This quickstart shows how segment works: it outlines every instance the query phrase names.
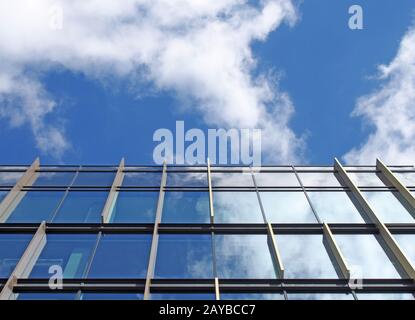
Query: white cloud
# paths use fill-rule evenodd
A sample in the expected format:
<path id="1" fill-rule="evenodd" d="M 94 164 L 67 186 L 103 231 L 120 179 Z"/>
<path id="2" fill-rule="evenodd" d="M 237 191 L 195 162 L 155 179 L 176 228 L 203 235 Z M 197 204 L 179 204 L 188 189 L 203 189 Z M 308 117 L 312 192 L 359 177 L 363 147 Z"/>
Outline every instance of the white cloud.
<path id="1" fill-rule="evenodd" d="M 415 28 L 411 28 L 406 34 L 402 40 L 397 54 L 390 64 L 380 66 L 381 77 L 383 84 L 378 90 L 366 96 L 361 97 L 358 101 L 357 106 L 353 114 L 356 116 L 362 116 L 367 124 L 373 127 L 373 132 L 369 136 L 366 142 L 358 148 L 354 148 L 345 155 L 345 160 L 349 163 L 364 163 L 373 164 L 376 158 L 380 158 L 387 163 L 400 164 L 412 164 L 415 158 Z"/>
<path id="2" fill-rule="evenodd" d="M 17 0 L 0 2 L 0 97 L 9 101 L 6 105 L 2 104 L 0 116 L 8 118 L 14 125 L 31 124 L 39 149 L 57 154 L 69 147 L 61 127 L 46 122 L 45 118 L 57 108 L 57 103 L 45 92 L 39 79 L 41 73 L 57 67 L 79 72 L 93 79 L 112 78 L 136 78 L 137 74 L 158 89 L 172 91 L 187 101 L 203 115 L 203 119 L 210 125 L 241 128 L 263 127 L 262 145 L 273 161 L 289 161 L 295 159 L 302 146 L 302 142 L 287 126 L 294 109 L 288 95 L 279 91 L 274 82 L 265 75 L 252 76 L 257 63 L 250 48 L 253 41 L 262 41 L 283 22 L 294 23 L 297 14 L 290 0 L 262 0 L 257 7 L 244 0 L 160 0 L 156 1 L 140 0 L 75 0 L 71 1 L 55 0 Z M 63 29 L 52 28 L 59 8 L 63 8 Z"/>

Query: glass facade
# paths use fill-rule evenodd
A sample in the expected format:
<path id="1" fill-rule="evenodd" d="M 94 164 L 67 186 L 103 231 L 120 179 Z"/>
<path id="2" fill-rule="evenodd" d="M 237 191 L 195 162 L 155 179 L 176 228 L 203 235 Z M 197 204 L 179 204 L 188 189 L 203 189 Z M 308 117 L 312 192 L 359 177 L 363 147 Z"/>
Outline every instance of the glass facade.
<path id="1" fill-rule="evenodd" d="M 25 300 L 276 300 L 414 300 L 415 286 L 411 270 L 415 265 L 415 210 L 407 196 L 374 166 L 345 167 L 345 173 L 328 166 L 266 166 L 257 172 L 251 168 L 211 166 L 210 172 L 206 166 L 128 166 L 120 170 L 115 166 L 41 166 L 34 172 L 26 171 L 26 167 L 0 167 L 0 272 L 1 286 L 14 274 L 25 279 L 12 285 L 15 298 Z M 415 188 L 414 168 L 390 167 L 395 177 L 413 193 Z M 48 282 L 60 276 L 71 286 L 63 291 L 49 289 Z M 27 255 L 34 254 L 33 263 L 25 265 L 24 274 L 15 266 L 27 263 Z M 24 176 L 28 185 L 16 184 Z M 386 241 L 384 227 L 392 237 Z M 359 286 L 348 286 L 354 280 Z M 360 192 L 350 187 L 353 182 Z M 16 185 L 18 192 L 9 192 Z M 375 214 L 368 212 L 368 204 Z"/>

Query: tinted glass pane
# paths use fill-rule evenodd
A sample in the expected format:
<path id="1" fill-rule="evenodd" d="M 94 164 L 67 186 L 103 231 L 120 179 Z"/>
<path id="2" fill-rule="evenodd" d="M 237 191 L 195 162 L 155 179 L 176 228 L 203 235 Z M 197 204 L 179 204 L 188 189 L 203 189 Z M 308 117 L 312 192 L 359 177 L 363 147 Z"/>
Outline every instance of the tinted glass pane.
<path id="1" fill-rule="evenodd" d="M 297 222 L 308 223 L 315 223 L 316 220 L 311 208 L 303 192 L 260 192 L 261 199 L 268 221 L 274 223 L 293 223 Z"/>
<path id="2" fill-rule="evenodd" d="M 238 186 L 253 187 L 254 185 L 251 173 L 248 171 L 243 173 L 239 172 L 226 172 L 228 173 L 212 172 L 211 174 L 212 186 L 216 187 L 231 186 Z"/>
<path id="3" fill-rule="evenodd" d="M 118 223 L 154 223 L 159 193 L 157 192 L 119 192 L 116 202 L 113 209 L 112 220 L 111 222 Z"/>
<path id="4" fill-rule="evenodd" d="M 156 278 L 213 278 L 212 242 L 210 235 L 197 234 L 193 235 L 172 235 L 162 234 L 159 238 L 159 246 L 157 252 L 157 258 L 155 272 Z"/>
<path id="5" fill-rule="evenodd" d="M 385 186 L 384 182 L 383 182 L 375 172 L 349 172 L 348 174 L 349 176 L 354 182 L 357 186 Z"/>
<path id="6" fill-rule="evenodd" d="M 165 195 L 163 207 L 162 221 L 166 223 L 206 223 L 210 221 L 209 206 L 209 198 L 207 192 L 166 192 Z"/>
<path id="7" fill-rule="evenodd" d="M 398 192 L 363 192 L 363 194 L 373 209 L 380 220 L 386 223 L 412 223 L 415 221 L 413 217 L 415 215 L 410 207 L 406 203 L 404 199 L 400 196 Z M 412 212 L 413 216 L 408 212 L 408 208 Z"/>
<path id="8" fill-rule="evenodd" d="M 71 223 L 69 222 L 78 223 L 86 222 L 93 223 L 97 223 L 101 221 L 101 214 L 105 204 L 108 194 L 107 192 L 85 191 L 72 191 L 67 194 L 62 205 L 59 209 L 53 221 L 59 223 Z"/>
<path id="9" fill-rule="evenodd" d="M 359 300 L 414 300 L 414 296 L 412 294 L 408 293 L 358 293 L 357 296 Z"/>
<path id="10" fill-rule="evenodd" d="M 47 242 L 40 255 L 30 275 L 30 278 L 48 278 L 52 275 L 48 272 L 51 266 L 58 266 L 62 268 L 64 279 L 78 278 L 82 278 L 91 255 L 94 246 L 96 242 L 97 235 L 93 234 L 47 234 Z"/>
<path id="11" fill-rule="evenodd" d="M 320 192 L 308 191 L 308 195 L 313 206 L 320 219 L 325 222 L 332 223 L 363 223 L 364 221 L 361 212 L 356 208 L 360 207 L 356 201 L 352 202 L 353 196 L 350 192 Z"/>
<path id="12" fill-rule="evenodd" d="M 5 197 L 6 197 L 7 193 L 6 191 L 0 191 L 0 204 Z"/>
<path id="13" fill-rule="evenodd" d="M 24 252 L 31 239 L 33 235 L 29 234 L 0 234 L 0 278 L 8 278 L 14 269 L 20 258 Z"/>
<path id="14" fill-rule="evenodd" d="M 415 186 L 415 172 L 409 172 L 407 173 L 394 173 L 397 178 L 405 185 L 408 186 Z"/>
<path id="15" fill-rule="evenodd" d="M 394 235 L 394 237 L 397 241 L 401 248 L 414 265 L 415 265 L 415 234 L 398 234 Z"/>
<path id="16" fill-rule="evenodd" d="M 143 294 L 129 293 L 83 293 L 81 297 L 81 300 L 142 300 L 143 298 Z"/>
<path id="17" fill-rule="evenodd" d="M 153 293 L 152 295 L 151 293 L 151 299 L 154 300 L 215 300 L 215 296 L 214 294 L 204 293 L 171 293 L 157 294 Z"/>
<path id="18" fill-rule="evenodd" d="M 284 296 L 283 294 L 275 293 L 267 294 L 269 293 L 221 293 L 220 296 L 220 300 L 284 300 Z"/>
<path id="19" fill-rule="evenodd" d="M 112 186 L 114 180 L 115 174 L 115 172 L 79 172 L 73 184 L 73 186 Z"/>
<path id="20" fill-rule="evenodd" d="M 298 174 L 300 178 L 303 185 L 303 186 L 308 187 L 317 186 L 336 187 L 341 186 L 340 182 L 339 181 L 336 177 L 334 173 L 330 172 L 299 172 Z"/>
<path id="21" fill-rule="evenodd" d="M 377 240 L 379 236 L 361 234 L 355 235 L 346 235 L 336 234 L 335 237 L 337 243 L 349 267 L 354 274 L 354 278 L 400 278 L 400 275 L 383 249 Z"/>
<path id="22" fill-rule="evenodd" d="M 354 300 L 352 294 L 342 294 L 322 293 L 308 293 L 306 294 L 288 294 L 288 300 Z"/>
<path id="23" fill-rule="evenodd" d="M 216 252 L 217 270 L 219 278 L 276 278 L 276 276 L 270 251 L 270 244 L 266 235 L 215 235 L 215 246 Z"/>
<path id="24" fill-rule="evenodd" d="M 215 216 L 215 223 L 262 223 L 264 222 L 256 192 L 215 192 L 213 195 L 213 200 Z"/>
<path id="25" fill-rule="evenodd" d="M 281 257 L 285 270 L 284 276 L 287 278 L 338 278 L 337 274 L 327 250 L 329 247 L 323 235 L 301 235 L 303 234 L 289 235 L 280 234 L 275 237 L 281 256 Z"/>
<path id="26" fill-rule="evenodd" d="M 59 191 L 55 192 L 51 191 L 28 191 L 24 196 L 17 206 L 13 211 L 7 221 L 9 223 L 24 223 L 22 222 L 32 223 L 44 221 L 49 221 L 58 206 L 63 198 L 64 192 Z"/>
<path id="27" fill-rule="evenodd" d="M 104 234 L 101 238 L 94 257 L 88 277 L 89 278 L 145 278 L 147 270 L 149 253 L 151 244 L 151 234 L 135 234 L 131 235 L 127 234 Z"/>
<path id="28" fill-rule="evenodd" d="M 14 186 L 16 183 L 24 173 L 25 172 L 0 172 L 0 186 Z"/>
<path id="29" fill-rule="evenodd" d="M 295 186 L 300 187 L 299 181 L 294 173 L 295 172 L 285 173 L 278 172 L 276 173 L 268 173 L 263 172 L 259 173 L 255 173 L 254 176 L 258 187 L 285 186 Z"/>
<path id="30" fill-rule="evenodd" d="M 75 172 L 40 172 L 37 177 L 33 185 L 36 186 L 66 186 L 70 185 L 75 175 Z"/>
<path id="31" fill-rule="evenodd" d="M 208 185 L 207 176 L 207 172 L 168 172 L 167 177 L 167 186 L 184 187 L 207 187 Z"/>
<path id="32" fill-rule="evenodd" d="M 19 293 L 18 298 L 16 299 L 21 300 L 75 300 L 76 298 L 76 293 L 64 293 L 57 291 L 56 292 L 50 293 Z"/>
<path id="33" fill-rule="evenodd" d="M 132 186 L 153 187 L 159 187 L 161 183 L 161 177 L 162 173 L 160 172 L 126 172 L 123 181 L 122 186 Z"/>

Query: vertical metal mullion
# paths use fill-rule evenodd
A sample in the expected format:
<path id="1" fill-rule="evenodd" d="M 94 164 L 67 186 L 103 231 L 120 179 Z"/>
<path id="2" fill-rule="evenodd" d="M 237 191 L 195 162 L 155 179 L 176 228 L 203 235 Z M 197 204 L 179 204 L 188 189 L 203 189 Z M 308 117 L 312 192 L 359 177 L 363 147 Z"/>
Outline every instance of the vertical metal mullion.
<path id="1" fill-rule="evenodd" d="M 111 216 L 113 212 L 113 208 L 117 199 L 119 191 L 117 191 L 117 187 L 121 186 L 124 178 L 124 172 L 125 162 L 124 158 L 122 158 L 117 170 L 117 172 L 114 178 L 113 183 L 107 197 L 107 199 L 102 212 L 101 215 L 102 223 L 109 223 L 111 219 Z"/>
<path id="2" fill-rule="evenodd" d="M 165 188 L 167 180 L 167 166 L 166 161 L 164 161 L 161 181 L 158 201 L 155 218 L 152 241 L 150 252 L 146 278 L 144 296 L 144 300 L 148 300 L 150 297 L 150 290 L 151 282 L 154 276 L 154 272 L 157 255 L 158 243 L 159 236 L 158 232 L 158 228 L 161 221 L 162 215 Z"/>

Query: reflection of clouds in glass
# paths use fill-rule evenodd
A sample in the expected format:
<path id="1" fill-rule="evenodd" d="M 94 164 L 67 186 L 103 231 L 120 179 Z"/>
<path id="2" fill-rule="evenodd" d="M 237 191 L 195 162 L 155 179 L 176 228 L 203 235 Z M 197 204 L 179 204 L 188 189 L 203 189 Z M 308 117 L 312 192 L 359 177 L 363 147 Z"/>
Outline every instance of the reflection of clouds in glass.
<path id="1" fill-rule="evenodd" d="M 364 197 L 366 198 L 370 205 L 373 209 L 380 220 L 386 223 L 413 223 L 414 219 L 396 197 L 400 195 L 396 192 L 363 192 Z"/>
<path id="2" fill-rule="evenodd" d="M 214 192 L 213 197 L 215 220 L 216 223 L 264 223 L 258 199 L 256 192 Z"/>
<path id="3" fill-rule="evenodd" d="M 356 266 L 360 268 L 363 278 L 400 278 L 399 274 L 381 246 L 374 235 L 369 234 L 347 235 L 336 234 L 335 237 L 337 243 L 349 267 Z"/>
<path id="4" fill-rule="evenodd" d="M 167 177 L 167 186 L 188 187 L 207 187 L 208 183 L 207 178 L 207 172 L 168 172 Z"/>
<path id="5" fill-rule="evenodd" d="M 70 185 L 75 175 L 75 172 L 41 172 L 37 174 L 37 177 L 33 184 L 35 186 L 65 186 Z"/>
<path id="6" fill-rule="evenodd" d="M 276 235 L 276 240 L 285 270 L 284 276 L 287 278 L 339 278 L 323 243 L 323 235 L 302 235 L 298 234 L 292 235 L 282 235 Z"/>
<path id="7" fill-rule="evenodd" d="M 396 234 L 394 236 L 400 246 L 406 255 L 411 261 L 414 266 L 415 264 L 415 234 Z"/>
<path id="8" fill-rule="evenodd" d="M 311 202 L 319 217 L 323 222 L 332 223 L 363 223 L 364 221 L 361 215 L 349 197 L 346 192 L 320 192 L 310 191 L 307 192 Z"/>
<path id="9" fill-rule="evenodd" d="M 279 293 L 221 293 L 220 296 L 220 300 L 284 300 L 284 295 Z"/>
<path id="10" fill-rule="evenodd" d="M 364 293 L 366 294 L 359 293 L 361 294 L 357 294 L 358 299 L 361 300 L 414 300 L 414 296 L 412 294 L 408 293 Z"/>
<path id="11" fill-rule="evenodd" d="M 238 186 L 253 187 L 254 185 L 253 181 L 252 176 L 249 172 L 244 173 L 238 172 L 212 172 L 211 175 L 212 186 L 214 187 L 233 186 Z"/>
<path id="12" fill-rule="evenodd" d="M 209 208 L 209 199 L 208 192 L 172 192 L 170 191 L 165 193 L 164 203 L 163 205 L 162 222 L 171 223 L 206 223 L 210 221 Z"/>
<path id="13" fill-rule="evenodd" d="M 415 172 L 408 172 L 406 173 L 394 173 L 394 174 L 404 185 L 409 186 L 415 186 Z"/>
<path id="14" fill-rule="evenodd" d="M 338 180 L 332 172 L 299 172 L 298 174 L 302 182 L 303 186 L 307 187 L 308 186 L 330 186 L 334 187 L 341 186 L 340 182 Z"/>
<path id="15" fill-rule="evenodd" d="M 260 278 L 276 278 L 271 255 L 268 244 L 267 235 L 215 235 L 216 256 L 218 277 L 221 278 Z"/>
<path id="16" fill-rule="evenodd" d="M 358 186 L 385 186 L 385 185 L 380 179 L 375 172 L 348 172 L 348 174 L 352 181 Z"/>
<path id="17" fill-rule="evenodd" d="M 15 184 L 20 178 L 24 173 L 22 172 L 0 172 L 0 185 L 7 186 L 14 186 Z"/>
<path id="18" fill-rule="evenodd" d="M 316 293 L 298 294 L 294 294 L 290 293 L 292 294 L 288 294 L 288 300 L 354 300 L 352 294 L 348 294 L 324 293 Z"/>
<path id="19" fill-rule="evenodd" d="M 258 187 L 283 186 L 287 186 L 291 187 L 293 186 L 300 187 L 299 181 L 294 173 L 295 172 L 277 172 L 273 173 L 261 172 L 260 173 L 256 173 L 254 174 L 256 183 Z"/>
<path id="20" fill-rule="evenodd" d="M 153 186 L 155 187 L 160 186 L 161 180 L 161 172 L 126 172 L 123 181 L 122 186 Z"/>
<path id="21" fill-rule="evenodd" d="M 268 221 L 274 223 L 315 223 L 316 220 L 311 208 L 303 192 L 260 192 L 260 196 Z"/>

